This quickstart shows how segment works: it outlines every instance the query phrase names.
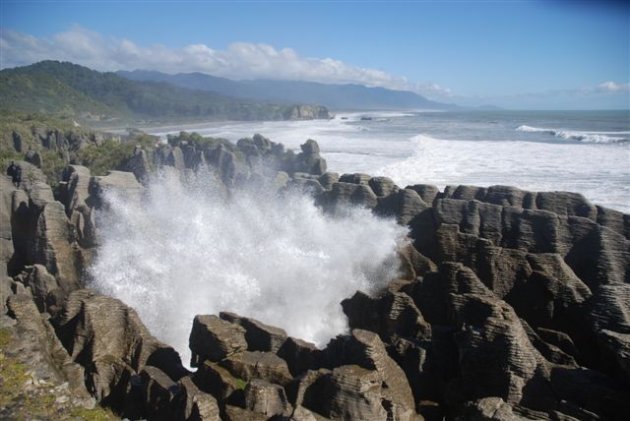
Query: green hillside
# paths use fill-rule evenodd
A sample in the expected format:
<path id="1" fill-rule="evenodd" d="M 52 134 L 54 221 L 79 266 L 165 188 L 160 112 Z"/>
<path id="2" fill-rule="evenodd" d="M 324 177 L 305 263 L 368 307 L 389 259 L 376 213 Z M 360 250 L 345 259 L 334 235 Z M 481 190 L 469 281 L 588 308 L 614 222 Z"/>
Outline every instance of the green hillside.
<path id="1" fill-rule="evenodd" d="M 129 80 L 112 73 L 102 73 L 72 63 L 52 61 L 44 61 L 29 66 L 0 70 L 0 110 L 9 111 L 32 112 L 69 116 L 84 121 L 113 121 L 150 120 L 164 121 L 177 119 L 254 120 L 279 120 L 291 118 L 295 106 L 281 105 L 237 99 L 211 92 L 187 89 L 160 82 L 146 82 Z"/>

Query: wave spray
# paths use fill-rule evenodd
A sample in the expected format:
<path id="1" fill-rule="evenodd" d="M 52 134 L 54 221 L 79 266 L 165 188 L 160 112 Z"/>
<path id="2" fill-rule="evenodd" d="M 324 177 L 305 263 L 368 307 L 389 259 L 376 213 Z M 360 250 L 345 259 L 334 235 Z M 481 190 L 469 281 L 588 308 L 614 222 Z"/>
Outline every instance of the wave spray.
<path id="1" fill-rule="evenodd" d="M 359 289 L 368 292 L 383 286 L 396 275 L 398 263 L 396 250 L 406 236 L 406 230 L 391 220 L 377 218 L 365 209 L 349 209 L 335 217 L 323 214 L 310 196 L 295 191 L 280 195 L 261 189 L 239 189 L 228 195 L 222 194 L 209 174 L 194 176 L 185 182 L 175 171 L 166 171 L 151 181 L 142 200 L 132 201 L 122 195 L 111 193 L 106 194 L 109 209 L 100 216 L 102 230 L 98 255 L 91 269 L 94 289 L 120 299 L 135 309 L 155 336 L 176 348 L 185 361 L 189 358 L 188 339 L 194 315 L 230 311 L 284 328 L 289 335 L 324 345 L 330 338 L 347 330 L 347 323 L 339 302 Z"/>

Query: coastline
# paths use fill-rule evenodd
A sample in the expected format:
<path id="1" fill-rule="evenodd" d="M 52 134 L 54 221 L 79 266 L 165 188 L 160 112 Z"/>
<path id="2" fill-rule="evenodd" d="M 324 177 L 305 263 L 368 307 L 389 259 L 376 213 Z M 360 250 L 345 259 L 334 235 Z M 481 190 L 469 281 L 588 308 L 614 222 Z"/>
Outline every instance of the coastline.
<path id="1" fill-rule="evenodd" d="M 344 396 L 355 396 L 338 404 L 354 418 L 387 416 L 387 407 L 397 417 L 472 416 L 498 406 L 509 416 L 545 416 L 559 412 L 577 418 L 589 412 L 613 418 L 627 411 L 627 375 L 622 356 L 628 344 L 623 332 L 629 262 L 630 216 L 589 203 L 579 193 L 536 193 L 503 186 L 484 188 L 462 186 L 445 188 L 418 184 L 403 189 L 389 179 L 361 174 L 330 174 L 315 141 L 303 143 L 300 154 L 293 154 L 261 135 L 235 144 L 180 136 L 152 151 L 154 165 L 175 176 L 179 194 L 187 195 L 186 180 L 194 181 L 194 171 L 202 160 L 216 172 L 215 186 L 208 193 L 215 200 L 237 200 L 242 183 L 250 179 L 264 202 L 289 189 L 309 194 L 328 217 L 339 218 L 348 206 L 359 207 L 376 216 L 394 219 L 409 230 L 410 242 L 398 248 L 399 272 L 386 286 L 370 295 L 360 291 L 340 302 L 350 329 L 319 348 L 249 315 L 229 313 L 229 308 L 196 317 L 189 338 L 195 372 L 187 370 L 173 347 L 158 340 L 132 308 L 118 299 L 87 289 L 83 273 L 105 240 L 104 233 L 113 229 L 101 212 L 115 205 L 106 192 L 117 191 L 126 199 L 121 203 L 129 216 L 129 203 L 138 202 L 142 221 L 154 230 L 171 226 L 153 221 L 146 207 L 151 179 L 148 152 L 137 147 L 126 171 L 111 171 L 108 176 L 93 177 L 87 168 L 75 165 L 67 168 L 56 201 L 41 172 L 21 161 L 31 175 L 18 190 L 2 177 L 2 203 L 12 203 L 1 215 L 12 231 L 2 244 L 8 248 L 3 285 L 4 320 L 11 334 L 9 356 L 46 355 L 54 348 L 57 356 L 53 363 L 23 358 L 21 363 L 52 371 L 60 361 L 66 370 L 53 381 L 70 382 L 69 395 L 102 402 L 118 414 L 129 417 L 189 417 L 196 411 L 206 416 L 255 417 L 263 390 L 272 406 L 267 415 L 314 414 L 334 418 L 329 405 Z M 162 279 L 151 277 L 151 284 L 187 290 L 185 280 L 169 275 Z M 107 264 L 107 272 L 117 286 L 116 270 L 141 274 L 130 266 Z M 254 204 L 247 209 L 262 224 L 266 223 Z M 51 342 L 29 342 L 33 335 L 47 337 Z M 130 225 L 146 237 L 150 232 L 136 223 Z M 169 314 L 162 324 L 182 325 Z M 180 227 L 187 215 L 171 215 Z M 546 388 L 552 387 L 561 398 L 550 398 Z M 172 306 L 173 292 L 160 307 Z M 281 166 L 259 166 L 261 159 Z M 584 400 L 580 390 L 595 390 Z M 380 384 L 367 393 L 364 384 Z M 249 253 L 249 260 L 269 259 Z M 213 270 L 203 272 L 212 280 Z"/>

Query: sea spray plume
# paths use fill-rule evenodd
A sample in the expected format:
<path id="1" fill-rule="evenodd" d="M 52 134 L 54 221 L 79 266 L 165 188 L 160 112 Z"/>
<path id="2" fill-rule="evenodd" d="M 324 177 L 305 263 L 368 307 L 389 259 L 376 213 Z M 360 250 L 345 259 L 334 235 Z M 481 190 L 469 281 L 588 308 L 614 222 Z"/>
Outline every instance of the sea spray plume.
<path id="1" fill-rule="evenodd" d="M 365 209 L 351 209 L 337 217 L 325 216 L 308 195 L 291 191 L 279 196 L 265 189 L 243 188 L 223 195 L 210 174 L 202 172 L 183 183 L 179 173 L 166 171 L 157 176 L 149 183 L 146 198 L 139 202 L 134 202 L 112 192 L 106 194 L 108 209 L 105 219 L 109 229 L 103 231 L 98 256 L 91 270 L 94 287 L 104 293 L 115 296 L 136 309 L 143 320 L 157 337 L 175 347 L 185 359 L 189 357 L 188 338 L 194 315 L 230 311 L 282 327 L 291 335 L 321 344 L 347 329 L 346 320 L 338 303 L 358 290 L 371 291 L 382 286 L 397 273 L 396 249 L 405 238 L 407 231 L 392 220 L 378 219 Z"/>

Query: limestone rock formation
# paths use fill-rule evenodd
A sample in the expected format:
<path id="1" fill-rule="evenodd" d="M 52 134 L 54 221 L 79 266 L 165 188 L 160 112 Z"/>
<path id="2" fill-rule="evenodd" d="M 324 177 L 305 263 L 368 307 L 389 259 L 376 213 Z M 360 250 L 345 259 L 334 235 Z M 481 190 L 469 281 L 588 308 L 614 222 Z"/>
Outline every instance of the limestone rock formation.
<path id="1" fill-rule="evenodd" d="M 69 165 L 54 193 L 38 166 L 23 162 L 29 177 L 16 189 L 6 177 L 0 177 L 0 281 L 3 314 L 1 318 L 13 340 L 0 352 L 30 362 L 34 375 L 64 385 L 85 405 L 95 400 L 130 419 L 390 419 L 395 420 L 444 419 L 626 419 L 630 405 L 630 216 L 591 204 L 579 194 L 560 192 L 530 192 L 507 186 L 448 186 L 442 191 L 433 185 L 418 184 L 401 188 L 388 178 L 357 174 L 328 173 L 316 141 L 308 140 L 297 155 L 259 134 L 236 143 L 183 133 L 152 149 L 137 147 L 119 171 L 96 177 L 81 165 Z M 323 350 L 253 318 L 226 312 L 195 317 L 190 337 L 194 374 L 184 368 L 175 350 L 151 336 L 134 311 L 119 301 L 84 289 L 83 270 L 97 250 L 99 232 L 108 228 L 98 214 L 107 210 L 108 195 L 123 194 L 126 200 L 142 200 L 149 174 L 152 170 L 174 171 L 184 180 L 201 170 L 220 181 L 218 189 L 228 198 L 230 189 L 246 185 L 277 195 L 294 188 L 307 192 L 326 213 L 344 212 L 347 206 L 363 207 L 408 227 L 410 240 L 399 248 L 400 273 L 388 286 L 370 296 L 359 290 L 340 304 L 348 319 L 351 334 L 337 336 Z M 66 154 L 82 142 L 55 130 L 35 133 L 44 147 Z M 305 118 L 311 111 L 297 109 L 295 118 Z M 22 133 L 12 139 L 23 150 Z"/>
<path id="2" fill-rule="evenodd" d="M 100 401 L 114 406 L 118 411 L 135 412 L 132 391 L 134 384 L 134 377 L 147 366 L 152 366 L 160 370 L 174 382 L 188 373 L 183 367 L 178 355 L 172 348 L 157 341 L 143 325 L 135 311 L 118 300 L 109 297 L 97 295 L 89 290 L 77 290 L 69 296 L 60 315 L 53 321 L 57 334 L 73 361 L 81 365 L 85 370 L 86 385 L 91 393 Z"/>
<path id="3" fill-rule="evenodd" d="M 120 171 L 109 171 L 106 176 L 95 176 L 90 179 L 88 190 L 89 194 L 90 206 L 98 209 L 102 207 L 106 204 L 105 194 L 109 192 L 123 194 L 127 200 L 139 200 L 144 191 L 144 187 L 137 180 L 133 173 Z"/>
<path id="4" fill-rule="evenodd" d="M 297 105 L 290 108 L 287 113 L 284 117 L 289 120 L 301 120 L 324 119 L 329 119 L 330 117 L 328 110 L 325 107 L 316 105 Z"/>
<path id="5" fill-rule="evenodd" d="M 216 316 L 208 315 L 206 316 L 197 316 L 194 318 L 193 325 L 190 337 L 190 348 L 192 352 L 192 360 L 191 365 L 196 366 L 201 362 L 206 360 L 218 362 L 233 354 L 247 350 L 248 344 L 246 340 L 246 330 L 241 326 L 222 320 Z"/>

